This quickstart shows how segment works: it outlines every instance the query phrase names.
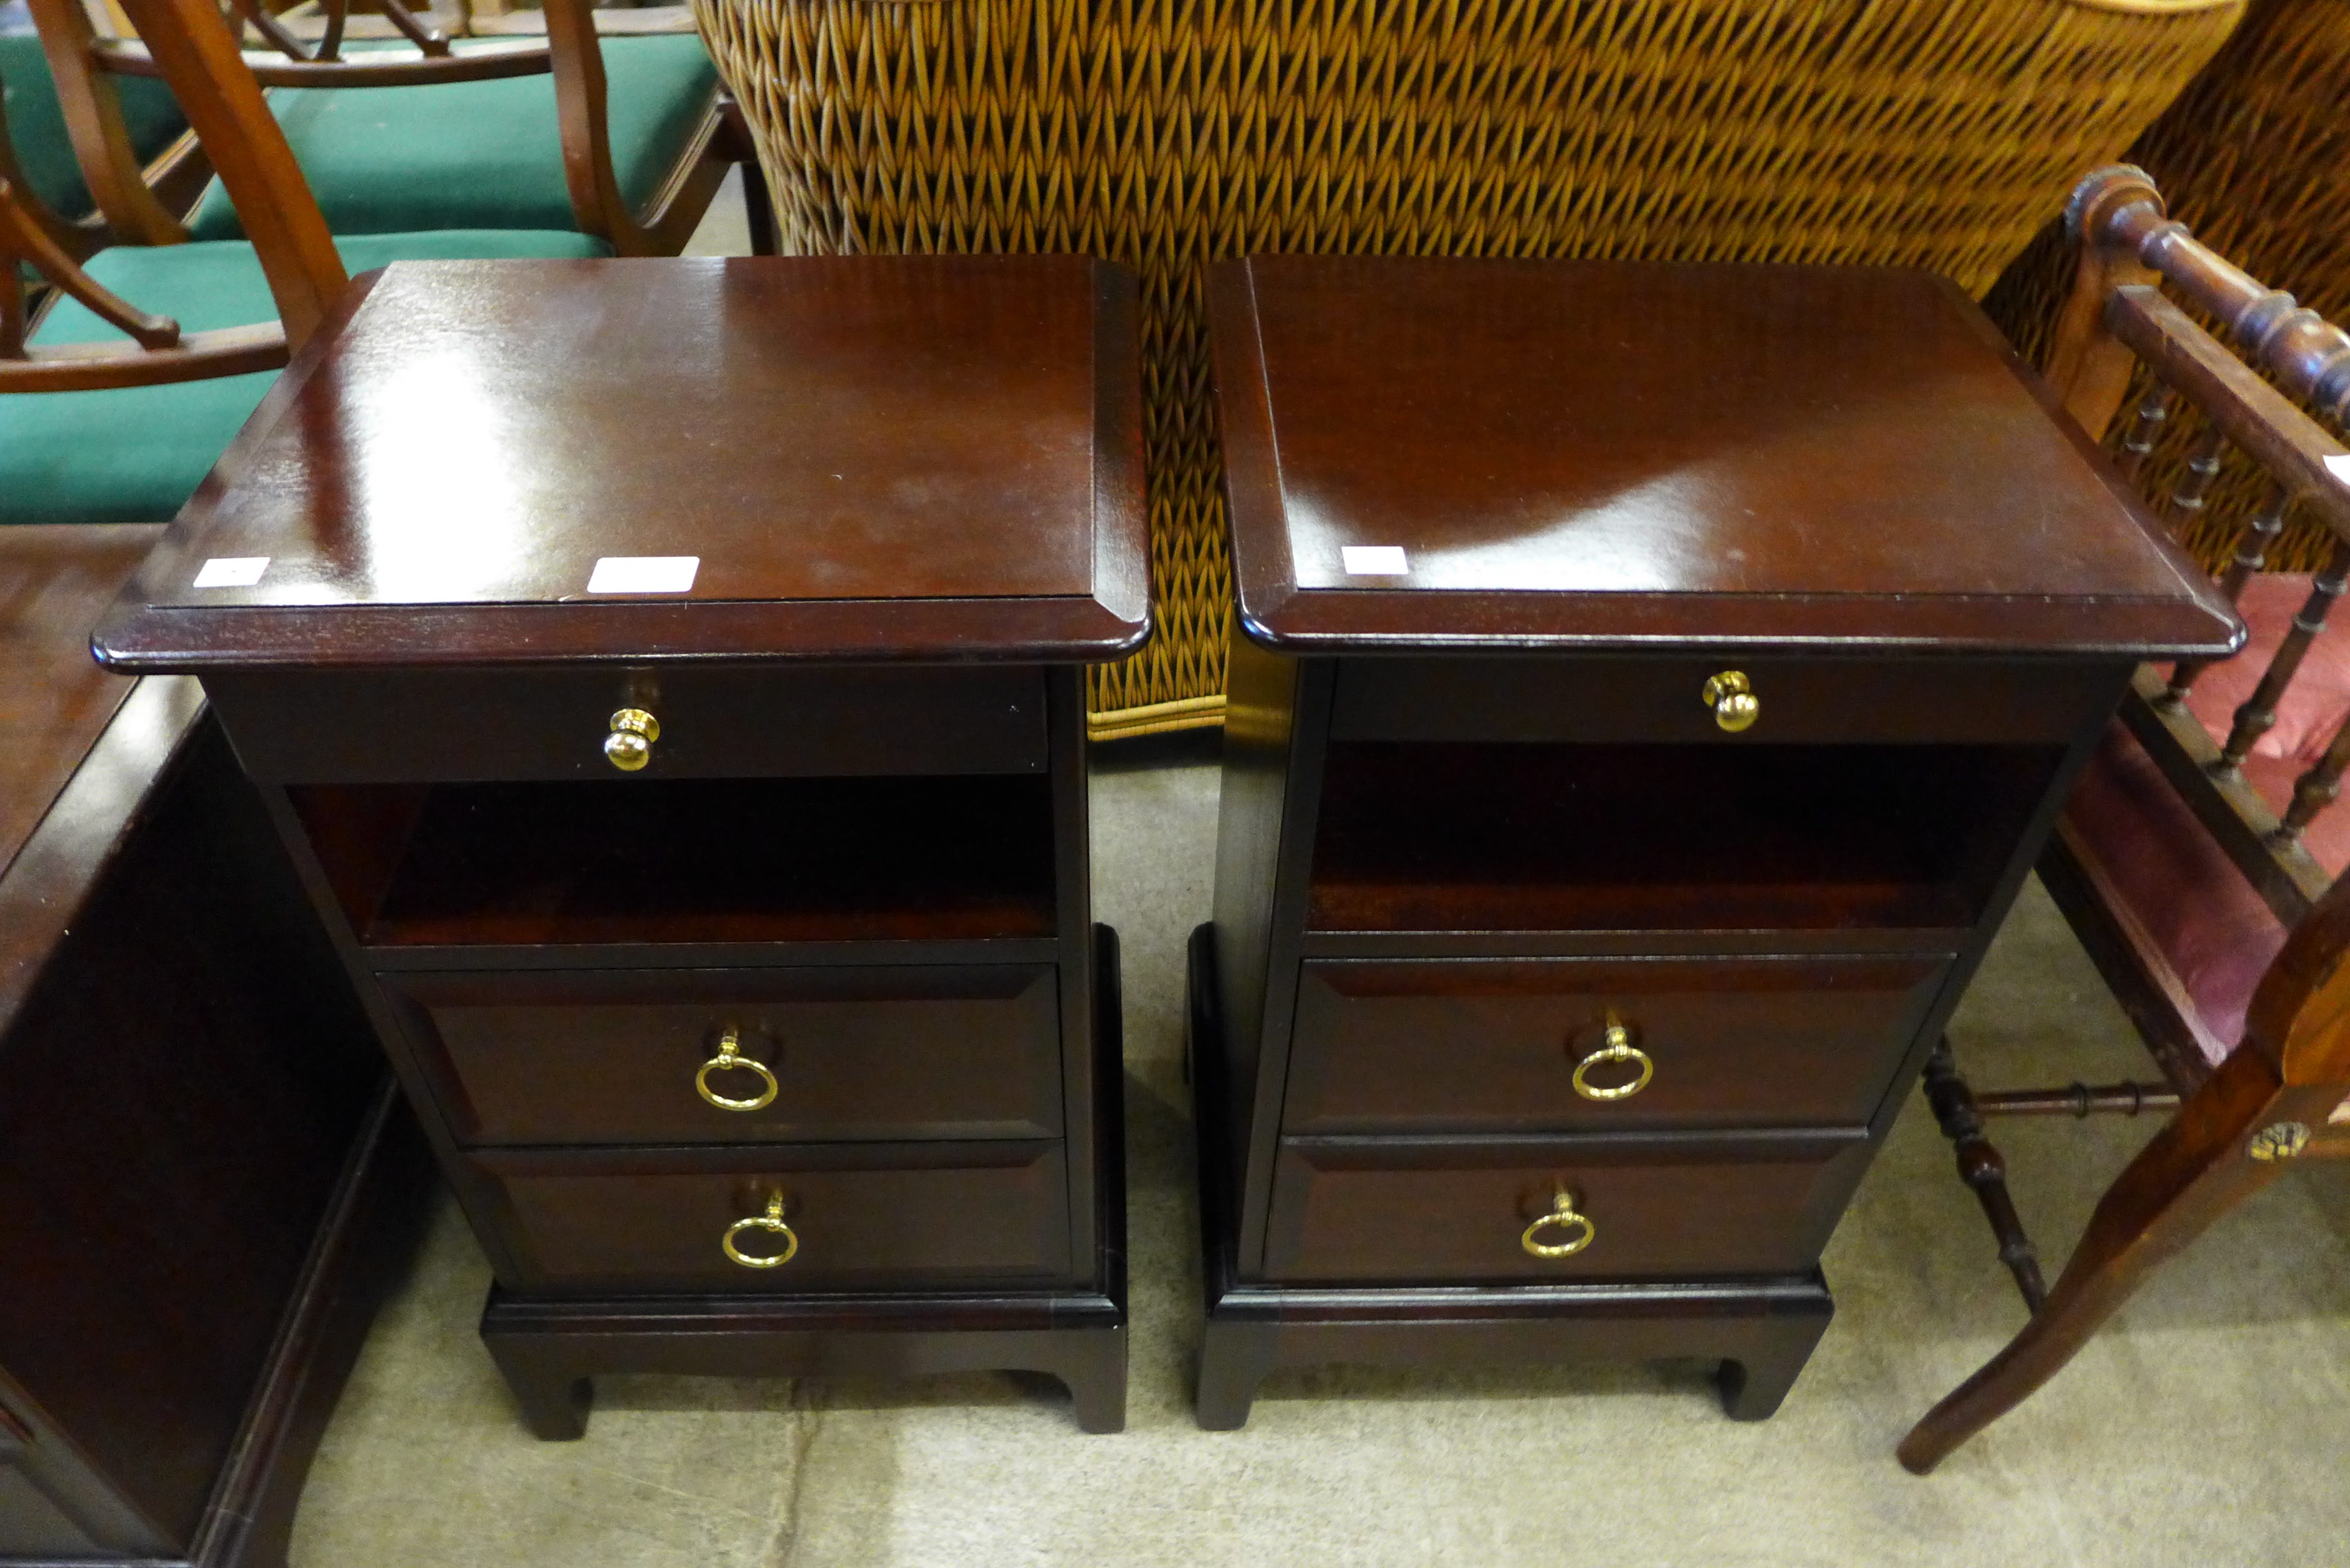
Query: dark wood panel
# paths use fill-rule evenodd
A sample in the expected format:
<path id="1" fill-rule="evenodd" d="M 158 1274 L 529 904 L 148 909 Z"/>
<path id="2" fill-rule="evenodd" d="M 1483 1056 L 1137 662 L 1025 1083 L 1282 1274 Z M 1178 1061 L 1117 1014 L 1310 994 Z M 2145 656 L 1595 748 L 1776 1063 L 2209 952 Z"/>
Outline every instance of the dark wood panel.
<path id="1" fill-rule="evenodd" d="M 1723 1137 L 1640 1147 L 1602 1140 L 1478 1144 L 1386 1140 L 1284 1142 L 1276 1171 L 1263 1276 L 1274 1281 L 1471 1282 L 1571 1278 L 1629 1280 L 1805 1272 L 1812 1269 L 1865 1162 L 1868 1147 L 1858 1129 L 1774 1143 Z M 1563 1189 L 1593 1227 L 1592 1241 L 1573 1257 L 1531 1256 L 1520 1243 L 1527 1225 L 1549 1211 Z"/>
<path id="2" fill-rule="evenodd" d="M 1748 650 L 1666 656 L 1560 659 L 1347 659 L 1340 665 L 1331 732 L 1335 741 L 1662 742 L 1743 746 L 1774 743 L 1835 744 L 1903 742 L 2063 745 L 2110 707 L 2112 690 L 2127 667 L 2046 660 L 1999 662 L 1950 659 L 1790 659 Z M 1730 669 L 1747 675 L 1761 711 L 1749 728 L 1725 732 L 1701 695 L 1710 678 Z"/>
<path id="3" fill-rule="evenodd" d="M 1328 747 L 1307 921 L 1316 930 L 1738 929 L 1972 927 L 2064 755 L 2060 748 L 2034 746 L 1846 746 L 1827 767 L 1812 746 L 1472 744 L 1350 742 Z"/>
<path id="4" fill-rule="evenodd" d="M 1059 1144 L 805 1145 L 691 1151 L 482 1152 L 473 1162 L 501 1189 L 524 1274 L 510 1284 L 537 1293 L 792 1293 L 811 1290 L 936 1288 L 988 1282 L 1040 1283 L 1070 1275 L 1064 1167 Z M 727 1258 L 721 1241 L 737 1222 L 763 1216 L 777 1194 L 798 1246 L 789 1262 L 772 1268 L 748 1268 Z M 768 1231 L 737 1231 L 739 1249 L 760 1256 L 784 1244 Z"/>
<path id="5" fill-rule="evenodd" d="M 287 791 L 359 941 L 371 946 L 819 940 L 950 940 L 1055 935 L 1052 788 L 1045 775 L 983 774 L 960 777 L 477 784 L 429 786 L 417 803 L 409 785 L 301 785 Z M 414 812 L 395 856 L 384 842 Z"/>
<path id="6" fill-rule="evenodd" d="M 1307 962 L 1301 983 L 1284 1125 L 1289 1134 L 1395 1131 L 1511 1133 L 1681 1127 L 1859 1126 L 1867 1122 L 1950 966 L 1947 954 L 1929 957 L 1590 960 L 1544 961 Z M 1611 1018 L 1652 1064 L 1647 1082 L 1624 1099 L 1593 1100 L 1575 1089 L 1577 1064 L 1603 1050 Z M 1639 1082 L 1640 1064 L 1614 1060 L 1584 1070 L 1587 1088 L 1617 1091 Z"/>
<path id="7" fill-rule="evenodd" d="M 0 1042 L 0 1223 L 9 1286 L 0 1292 L 0 1363 L 146 1522 L 109 1530 L 123 1550 L 188 1549 L 228 1459 L 382 1066 L 348 984 L 293 883 L 268 823 L 215 728 L 192 738 L 172 774 L 125 798 L 106 791 L 86 809 L 132 815 L 94 838 L 101 856 L 83 869 L 97 883 Z"/>
<path id="8" fill-rule="evenodd" d="M 1063 1118 L 1055 968 L 1041 966 L 961 969 L 879 966 L 842 970 L 498 971 L 383 974 L 381 982 L 416 1005 L 408 1011 L 412 1035 L 449 1076 L 451 1127 L 461 1140 L 488 1144 L 656 1143 L 1056 1137 Z M 743 1058 L 760 1063 L 775 1080 L 741 1066 L 708 1074 L 710 1091 L 731 1100 L 755 1100 L 773 1088 L 769 1105 L 742 1111 L 712 1105 L 697 1090 L 697 1076 L 731 1029 Z"/>
<path id="9" fill-rule="evenodd" d="M 7 867 L 122 701 L 130 684 L 99 669 L 88 656 L 88 633 L 117 590 L 161 532 L 160 526 L 125 525 L 97 529 L 67 525 L 23 525 L 0 528 L 0 668 L 8 673 L 0 686 L 0 731 L 8 740 L 0 749 L 0 869 Z"/>
<path id="10" fill-rule="evenodd" d="M 1042 772 L 1046 750 L 1043 676 L 1035 667 L 899 668 L 468 670 L 281 670 L 209 673 L 204 685 L 250 774 L 262 781 L 361 783 L 577 780 Z M 633 774 L 618 772 L 602 752 L 614 711 L 628 706 L 651 711 L 660 727 L 646 766 Z"/>

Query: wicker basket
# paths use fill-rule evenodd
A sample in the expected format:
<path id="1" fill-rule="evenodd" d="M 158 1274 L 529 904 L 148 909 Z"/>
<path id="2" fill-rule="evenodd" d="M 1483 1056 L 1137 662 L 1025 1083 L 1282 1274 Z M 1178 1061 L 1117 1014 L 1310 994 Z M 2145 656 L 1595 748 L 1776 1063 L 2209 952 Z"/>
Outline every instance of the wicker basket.
<path id="1" fill-rule="evenodd" d="M 1134 733 L 1219 720 L 1230 595 L 1201 286 L 1203 263 L 1254 250 L 1883 262 L 1933 266 L 1980 291 L 2029 239 L 2082 170 L 2116 154 L 2220 47 L 2240 16 L 2239 0 L 693 0 L 698 19 L 754 130 L 788 247 L 809 251 L 1046 250 L 1091 252 L 1137 266 L 1142 277 L 1156 638 L 1141 656 L 1097 673 L 1090 696 L 1097 733 Z"/>
<path id="2" fill-rule="evenodd" d="M 2338 324 L 2350 319 L 2350 0 L 2255 0 L 2238 33 L 2126 155 L 2152 175 L 2171 213 L 2226 258 Z M 2027 358 L 2044 366 L 2059 307 L 2073 281 L 2073 257 L 2059 225 L 2052 223 L 2001 278 L 1984 304 Z M 2269 488 L 2254 463 L 2230 452 L 2201 510 L 2181 531 L 2183 541 L 2216 571 Z M 2178 486 L 2202 421 L 2189 411 L 2170 421 L 2148 461 L 2147 493 L 2166 496 Z M 2268 561 L 2272 570 L 2312 570 L 2323 562 L 2332 537 L 2314 519 L 2292 520 Z M 2143 379 L 2124 407 L 2144 393 Z"/>

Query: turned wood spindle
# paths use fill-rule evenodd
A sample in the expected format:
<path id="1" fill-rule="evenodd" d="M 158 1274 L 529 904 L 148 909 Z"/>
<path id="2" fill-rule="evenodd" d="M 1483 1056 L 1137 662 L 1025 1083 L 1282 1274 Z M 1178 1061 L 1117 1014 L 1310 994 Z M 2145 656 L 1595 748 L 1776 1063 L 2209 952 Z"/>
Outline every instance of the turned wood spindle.
<path id="1" fill-rule="evenodd" d="M 1973 1191 L 1999 1242 L 1999 1259 L 2010 1271 L 2030 1310 L 2038 1311 L 2047 1293 L 2035 1249 L 2022 1225 L 2007 1188 L 2004 1158 L 1988 1138 L 1970 1086 L 1957 1068 L 1947 1035 L 1938 1040 L 1926 1063 L 1922 1088 L 1941 1131 L 1952 1144 L 1960 1177 Z"/>
<path id="2" fill-rule="evenodd" d="M 2231 607 L 2238 604 L 2251 576 L 2265 566 L 2267 550 L 2282 531 L 2291 500 L 2282 484 L 2272 485 L 2267 504 L 2249 521 L 2239 535 L 2231 558 L 2217 583 Z M 2159 701 L 2164 707 L 2176 708 L 2211 660 L 2183 660 L 2175 666 L 2168 684 Z"/>
<path id="3" fill-rule="evenodd" d="M 2220 766 L 2229 769 L 2239 768 L 2261 735 L 2276 722 L 2278 703 L 2314 638 L 2322 631 L 2334 603 L 2345 591 L 2345 580 L 2350 580 L 2350 544 L 2337 543 L 2324 569 L 2314 579 L 2310 595 L 2293 617 L 2290 629 L 2251 698 L 2234 714 L 2234 723 L 2221 754 Z"/>
<path id="4" fill-rule="evenodd" d="M 2227 443 L 2223 431 L 2212 425 L 2198 436 L 2184 471 L 2168 504 L 2167 514 L 2174 536 L 2183 536 L 2189 525 L 2202 510 L 2221 467 Z"/>
<path id="5" fill-rule="evenodd" d="M 2171 395 L 2169 389 L 2158 381 L 2137 406 L 2119 448 L 2117 465 L 2126 479 L 2135 483 L 2167 421 Z"/>
<path id="6" fill-rule="evenodd" d="M 2296 840 L 2303 829 L 2339 796 L 2343 774 L 2350 766 L 2350 722 L 2346 722 L 2335 732 L 2323 758 L 2296 780 L 2292 802 L 2282 821 L 2278 836 L 2288 843 Z"/>

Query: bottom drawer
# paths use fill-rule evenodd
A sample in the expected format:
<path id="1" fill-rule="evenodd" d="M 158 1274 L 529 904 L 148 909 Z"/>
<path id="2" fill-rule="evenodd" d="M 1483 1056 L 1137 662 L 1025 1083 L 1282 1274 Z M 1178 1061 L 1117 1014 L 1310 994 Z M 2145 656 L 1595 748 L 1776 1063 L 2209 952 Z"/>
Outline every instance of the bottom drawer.
<path id="1" fill-rule="evenodd" d="M 1276 1282 L 1482 1282 L 1588 1277 L 1621 1280 L 1789 1273 L 1812 1269 L 1866 1163 L 1866 1135 L 1856 1131 L 1786 1140 L 1729 1138 L 1637 1149 L 1563 1140 L 1486 1145 L 1289 1142 L 1277 1158 L 1263 1273 Z M 1575 1214 L 1528 1230 L 1556 1209 L 1562 1192 Z M 1528 1241 L 1542 1248 L 1580 1247 L 1548 1257 L 1529 1251 Z"/>
<path id="2" fill-rule="evenodd" d="M 807 1291 L 948 1289 L 995 1282 L 1034 1284 L 1069 1278 L 1071 1267 L 1063 1153 L 1059 1143 L 793 1146 L 717 1149 L 475 1153 L 472 1162 L 504 1198 L 505 1237 L 522 1269 L 510 1287 L 539 1293 L 800 1293 Z"/>

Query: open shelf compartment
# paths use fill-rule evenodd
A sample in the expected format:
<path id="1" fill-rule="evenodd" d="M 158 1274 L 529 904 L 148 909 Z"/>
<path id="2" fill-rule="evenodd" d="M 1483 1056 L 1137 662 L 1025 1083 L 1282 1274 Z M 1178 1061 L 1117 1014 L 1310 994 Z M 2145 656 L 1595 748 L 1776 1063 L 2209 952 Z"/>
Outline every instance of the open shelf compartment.
<path id="1" fill-rule="evenodd" d="M 2005 862 L 2063 758 L 2061 748 L 1999 745 L 1871 746 L 1334 742 L 1328 750 L 1308 909 L 1309 928 L 1328 931 L 1966 929 L 1978 921 Z"/>
<path id="2" fill-rule="evenodd" d="M 1050 937 L 1055 927 L 1051 783 L 1041 775 L 941 776 L 297 786 L 288 794 L 359 941 L 369 946 L 587 943 L 965 940 Z"/>

